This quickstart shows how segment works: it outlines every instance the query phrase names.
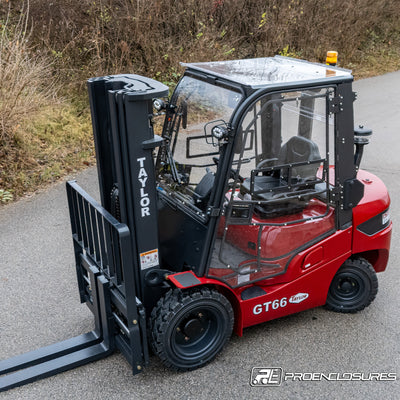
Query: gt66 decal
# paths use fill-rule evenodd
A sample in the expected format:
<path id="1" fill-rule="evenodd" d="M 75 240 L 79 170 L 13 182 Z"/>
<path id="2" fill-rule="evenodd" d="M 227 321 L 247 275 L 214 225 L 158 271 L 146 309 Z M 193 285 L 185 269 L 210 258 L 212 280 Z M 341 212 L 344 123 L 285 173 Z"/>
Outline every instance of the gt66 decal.
<path id="1" fill-rule="evenodd" d="M 290 303 L 297 304 L 303 301 L 309 297 L 309 293 L 299 293 L 297 294 L 292 296 L 288 299 L 285 297 L 271 301 L 266 302 L 262 304 L 258 304 L 254 306 L 253 310 L 253 314 L 257 315 L 263 312 L 267 312 L 272 309 L 275 310 L 279 308 L 282 308 L 287 306 L 288 302 Z"/>

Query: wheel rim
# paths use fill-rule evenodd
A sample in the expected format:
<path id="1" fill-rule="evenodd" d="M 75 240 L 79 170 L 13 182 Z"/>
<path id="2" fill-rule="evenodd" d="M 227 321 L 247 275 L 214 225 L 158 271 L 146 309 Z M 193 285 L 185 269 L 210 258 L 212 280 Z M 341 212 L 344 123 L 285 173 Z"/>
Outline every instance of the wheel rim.
<path id="1" fill-rule="evenodd" d="M 218 348 L 223 339 L 223 328 L 218 322 L 221 317 L 220 312 L 216 309 L 212 307 L 201 307 L 185 313 L 180 317 L 174 326 L 171 338 L 171 348 L 177 357 L 188 361 L 196 359 L 203 359 L 213 355 Z"/>
<path id="2" fill-rule="evenodd" d="M 331 286 L 330 293 L 333 298 L 343 303 L 348 304 L 352 304 L 356 303 L 361 300 L 366 292 L 366 287 L 364 279 L 360 276 L 352 272 L 345 272 L 337 275 L 334 279 Z"/>

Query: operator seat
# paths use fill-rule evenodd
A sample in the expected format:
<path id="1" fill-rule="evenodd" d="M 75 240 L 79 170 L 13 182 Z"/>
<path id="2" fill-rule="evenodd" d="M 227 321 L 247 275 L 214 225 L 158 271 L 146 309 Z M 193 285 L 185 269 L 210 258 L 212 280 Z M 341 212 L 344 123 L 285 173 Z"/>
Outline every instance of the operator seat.
<path id="1" fill-rule="evenodd" d="M 301 136 L 292 136 L 281 148 L 278 158 L 278 165 L 283 164 L 290 164 L 298 162 L 314 161 L 321 158 L 318 147 L 314 141 Z M 316 163 L 294 167 L 292 170 L 292 177 L 295 178 L 305 180 L 314 179 L 319 167 Z"/>
<path id="2" fill-rule="evenodd" d="M 208 203 L 215 180 L 215 176 L 213 172 L 208 171 L 202 178 L 195 188 L 194 193 L 194 200 L 197 207 L 204 210 Z"/>
<path id="3" fill-rule="evenodd" d="M 285 199 L 285 193 L 290 193 L 291 191 L 288 186 L 296 184 L 297 189 L 307 188 L 312 189 L 310 185 L 306 185 L 307 181 L 315 179 L 319 164 L 315 163 L 292 167 L 291 182 L 289 182 L 288 170 L 285 168 L 270 175 L 260 175 L 254 177 L 254 192 L 262 192 L 253 194 L 253 200 L 268 201 L 282 199 L 278 202 L 254 206 L 255 210 L 260 217 L 265 218 L 269 218 L 301 212 L 308 203 L 307 199 L 291 198 Z M 278 157 L 274 162 L 275 166 L 284 165 L 288 165 L 299 162 L 315 161 L 321 158 L 318 147 L 312 140 L 299 136 L 292 136 L 281 148 Z M 241 194 L 248 198 L 250 195 L 251 178 L 245 178 L 241 186 Z M 303 182 L 306 186 L 297 186 Z"/>

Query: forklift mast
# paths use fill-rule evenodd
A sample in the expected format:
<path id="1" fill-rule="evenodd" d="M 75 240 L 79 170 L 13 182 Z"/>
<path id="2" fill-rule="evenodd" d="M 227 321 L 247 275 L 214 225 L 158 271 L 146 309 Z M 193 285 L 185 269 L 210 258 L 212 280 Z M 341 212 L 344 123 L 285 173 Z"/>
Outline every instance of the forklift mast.
<path id="1" fill-rule="evenodd" d="M 81 302 L 86 304 L 95 316 L 95 328 L 92 332 L 0 362 L 0 388 L 1 392 L 61 372 L 107 356 L 117 349 L 121 351 L 132 366 L 133 374 L 138 373 L 148 361 L 148 351 L 145 312 L 142 301 L 142 272 L 158 266 L 158 233 L 154 171 L 152 152 L 163 140 L 154 135 L 152 127 L 152 98 L 168 94 L 168 87 L 156 81 L 135 75 L 119 75 L 90 79 L 88 83 L 99 178 L 101 206 L 73 181 L 66 184 L 76 264 L 77 278 Z M 116 219 L 109 211 L 116 210 L 112 192 L 118 187 L 120 218 Z"/>
<path id="2" fill-rule="evenodd" d="M 127 225 L 131 233 L 131 246 L 134 257 L 135 290 L 139 298 L 144 300 L 142 271 L 148 273 L 151 268 L 159 267 L 157 202 L 153 155 L 153 150 L 162 143 L 163 139 L 154 135 L 152 123 L 153 110 L 152 99 L 168 95 L 168 87 L 157 81 L 136 75 L 118 75 L 109 77 L 89 79 L 88 85 L 96 152 L 101 201 L 104 208 L 113 214 L 121 222 Z"/>

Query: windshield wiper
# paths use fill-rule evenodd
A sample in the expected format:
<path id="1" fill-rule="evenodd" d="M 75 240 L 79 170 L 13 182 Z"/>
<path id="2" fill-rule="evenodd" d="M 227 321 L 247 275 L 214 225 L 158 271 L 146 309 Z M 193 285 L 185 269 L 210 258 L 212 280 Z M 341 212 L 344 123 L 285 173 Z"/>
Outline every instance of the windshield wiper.
<path id="1" fill-rule="evenodd" d="M 178 185 L 183 183 L 181 174 L 179 174 L 173 155 L 176 147 L 180 127 L 182 123 L 183 130 L 187 128 L 187 100 L 193 93 L 189 93 L 185 98 L 181 99 L 179 106 L 169 103 L 167 107 L 166 118 L 166 122 L 163 128 L 162 136 L 164 139 L 164 150 L 161 161 L 167 163 L 170 167 L 172 178 Z M 171 146 L 171 140 L 172 142 L 172 149 Z"/>

